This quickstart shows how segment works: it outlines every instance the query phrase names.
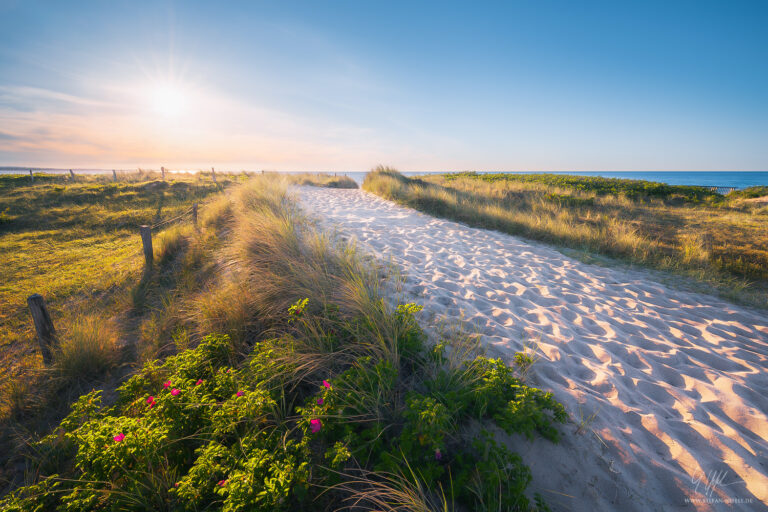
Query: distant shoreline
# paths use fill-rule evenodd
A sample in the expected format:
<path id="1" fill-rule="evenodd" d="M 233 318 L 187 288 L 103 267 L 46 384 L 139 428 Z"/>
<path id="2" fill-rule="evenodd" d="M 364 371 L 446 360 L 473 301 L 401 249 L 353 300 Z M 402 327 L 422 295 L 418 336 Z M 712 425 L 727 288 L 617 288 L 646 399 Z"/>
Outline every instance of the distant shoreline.
<path id="1" fill-rule="evenodd" d="M 547 172 L 533 171 L 515 171 L 507 174 L 559 174 L 640 180 L 663 183 L 670 185 L 681 185 L 715 187 L 729 187 L 740 189 L 756 186 L 768 186 L 768 171 L 614 171 L 551 171 Z M 28 174 L 30 167 L 0 166 L 0 175 L 7 175 Z M 32 167 L 33 173 L 54 174 L 69 174 L 69 168 L 36 168 Z M 350 177 L 360 185 L 369 171 L 349 171 L 336 174 Z M 112 173 L 112 169 L 81 169 L 73 168 L 73 173 L 93 175 Z M 427 174 L 441 174 L 445 172 L 431 171 L 408 171 L 401 173 L 409 177 Z M 262 170 L 231 170 L 221 169 L 220 173 L 260 173 Z M 200 169 L 166 170 L 171 173 L 200 172 Z M 276 171 L 288 174 L 298 174 L 311 171 Z M 119 172 L 135 172 L 137 169 L 115 169 Z M 501 172 L 494 170 L 489 171 L 475 171 L 481 174 Z"/>

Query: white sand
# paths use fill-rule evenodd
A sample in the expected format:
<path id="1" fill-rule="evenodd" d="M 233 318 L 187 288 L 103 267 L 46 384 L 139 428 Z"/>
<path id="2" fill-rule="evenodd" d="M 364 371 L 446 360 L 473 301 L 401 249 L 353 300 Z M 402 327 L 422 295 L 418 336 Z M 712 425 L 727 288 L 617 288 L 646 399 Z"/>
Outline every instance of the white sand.
<path id="1" fill-rule="evenodd" d="M 337 190 L 300 187 L 301 203 L 327 226 L 357 238 L 361 245 L 383 259 L 393 259 L 406 273 L 405 291 L 410 299 L 425 306 L 425 312 L 457 317 L 461 311 L 479 326 L 490 353 L 507 359 L 526 342 L 537 341 L 544 357 L 534 366 L 532 380 L 537 386 L 553 392 L 575 418 L 598 413 L 591 426 L 578 433 L 576 424 L 562 425 L 563 441 L 557 446 L 541 439 L 531 444 L 515 439 L 515 448 L 532 468 L 534 478 L 531 490 L 541 492 L 554 510 L 764 510 L 768 503 L 768 315 L 729 304 L 717 298 L 670 289 L 653 281 L 648 273 L 605 268 L 581 263 L 545 246 L 498 233 L 435 218 L 399 206 L 359 190 Z"/>

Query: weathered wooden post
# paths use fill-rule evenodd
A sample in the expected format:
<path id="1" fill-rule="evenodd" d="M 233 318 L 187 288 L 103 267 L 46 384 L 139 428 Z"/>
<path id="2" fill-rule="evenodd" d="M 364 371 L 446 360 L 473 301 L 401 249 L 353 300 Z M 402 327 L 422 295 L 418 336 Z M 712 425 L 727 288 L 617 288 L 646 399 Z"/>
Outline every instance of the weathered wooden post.
<path id="1" fill-rule="evenodd" d="M 73 182 L 75 179 L 75 175 L 72 169 L 69 169 L 70 177 Z"/>
<path id="2" fill-rule="evenodd" d="M 112 171 L 113 177 L 113 181 L 117 181 L 117 176 L 116 171 L 114 168 Z"/>
<path id="3" fill-rule="evenodd" d="M 53 358 L 52 350 L 58 343 L 55 330 L 44 300 L 42 296 L 38 294 L 34 294 L 28 297 L 27 301 L 34 323 L 43 359 L 45 365 L 51 365 Z"/>
<path id="4" fill-rule="evenodd" d="M 147 269 L 152 267 L 153 263 L 153 255 L 152 236 L 151 227 L 143 224 L 140 228 L 140 232 L 146 264 Z"/>
<path id="5" fill-rule="evenodd" d="M 165 168 L 163 167 L 161 167 L 162 179 L 163 180 L 165 180 Z"/>
<path id="6" fill-rule="evenodd" d="M 212 169 L 212 178 L 214 183 L 217 183 L 215 172 L 215 170 L 213 166 Z"/>
<path id="7" fill-rule="evenodd" d="M 198 227 L 198 203 L 193 203 L 192 208 L 192 216 L 193 224 L 196 230 Z"/>
<path id="8" fill-rule="evenodd" d="M 30 169 L 29 172 L 30 178 L 32 183 L 33 181 L 34 183 L 34 177 L 32 169 Z"/>

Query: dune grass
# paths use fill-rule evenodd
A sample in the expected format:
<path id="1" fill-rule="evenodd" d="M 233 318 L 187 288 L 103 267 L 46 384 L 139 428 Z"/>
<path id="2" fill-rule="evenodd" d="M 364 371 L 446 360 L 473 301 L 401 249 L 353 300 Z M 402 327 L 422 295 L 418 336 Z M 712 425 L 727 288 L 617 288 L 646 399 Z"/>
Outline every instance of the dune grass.
<path id="1" fill-rule="evenodd" d="M 706 292 L 714 292 L 739 303 L 762 308 L 768 307 L 768 208 L 763 204 L 749 201 L 750 191 L 738 191 L 725 197 L 701 187 L 679 187 L 626 180 L 547 175 L 486 175 L 466 173 L 407 178 L 392 169 L 380 168 L 366 176 L 363 188 L 383 197 L 430 214 L 459 221 L 471 226 L 492 229 L 576 250 L 589 260 L 589 254 L 601 255 L 683 276 L 688 284 Z"/>
<path id="2" fill-rule="evenodd" d="M 325 173 L 302 173 L 298 174 L 290 174 L 286 176 L 292 183 L 302 185 L 319 186 L 329 188 L 337 188 L 354 189 L 359 188 L 356 182 L 351 178 L 347 176 L 343 176 L 332 175 Z"/>
<path id="3" fill-rule="evenodd" d="M 450 336 L 429 344 L 417 321 L 418 305 L 392 305 L 382 294 L 381 268 L 345 243 L 318 231 L 296 206 L 283 181 L 271 176 L 259 176 L 206 205 L 199 230 L 175 230 L 162 245 L 165 263 L 142 280 L 132 296 L 147 336 L 139 345 L 157 349 L 114 393 L 95 391 L 83 395 L 60 424 L 32 441 L 24 485 L 0 503 L 2 510 L 56 509 L 183 510 L 337 510 L 352 507 L 361 510 L 534 510 L 543 508 L 541 497 L 526 493 L 531 474 L 511 448 L 528 437 L 560 438 L 555 424 L 566 421 L 564 408 L 550 394 L 524 385 L 515 369 L 481 355 L 474 337 Z"/>

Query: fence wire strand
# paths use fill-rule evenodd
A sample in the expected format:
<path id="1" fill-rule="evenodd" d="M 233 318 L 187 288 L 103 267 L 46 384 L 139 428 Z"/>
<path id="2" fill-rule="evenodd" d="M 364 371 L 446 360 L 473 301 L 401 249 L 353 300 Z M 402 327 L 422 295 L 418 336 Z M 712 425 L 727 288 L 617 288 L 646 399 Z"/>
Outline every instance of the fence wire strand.
<path id="1" fill-rule="evenodd" d="M 183 212 L 177 216 L 173 218 L 160 221 L 150 226 L 152 230 L 153 229 L 179 220 L 188 216 L 192 213 L 194 208 L 190 207 L 189 209 Z"/>

